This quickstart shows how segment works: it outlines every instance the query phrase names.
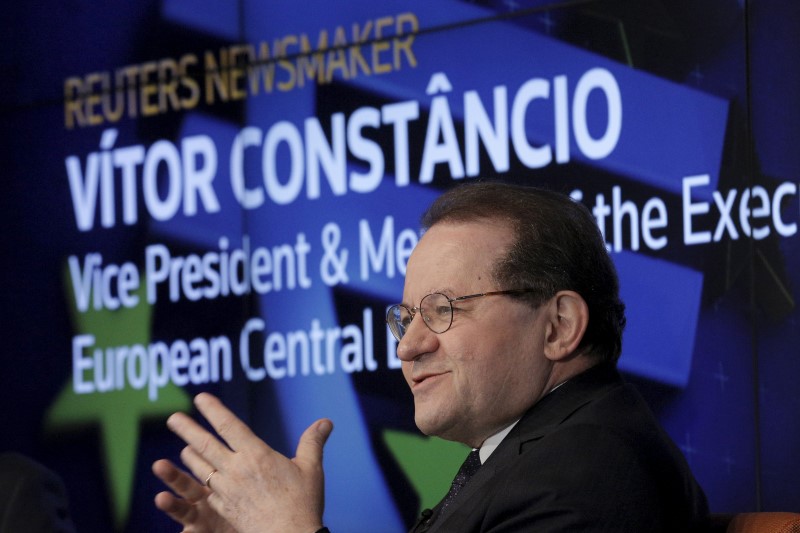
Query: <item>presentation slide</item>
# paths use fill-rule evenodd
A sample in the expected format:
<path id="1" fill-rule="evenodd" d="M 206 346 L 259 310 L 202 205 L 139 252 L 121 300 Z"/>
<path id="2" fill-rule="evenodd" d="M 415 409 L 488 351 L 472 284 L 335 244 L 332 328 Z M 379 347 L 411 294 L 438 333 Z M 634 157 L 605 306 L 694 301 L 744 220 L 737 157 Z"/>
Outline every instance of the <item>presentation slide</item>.
<path id="1" fill-rule="evenodd" d="M 419 216 L 441 192 L 468 181 L 499 181 L 555 189 L 584 204 L 595 218 L 618 270 L 628 319 L 619 369 L 639 389 L 688 462 L 707 495 L 712 512 L 800 511 L 800 490 L 792 474 L 800 470 L 800 314 L 795 303 L 800 293 L 800 150 L 799 7 L 793 2 L 464 0 L 324 2 L 180 0 L 15 2 L 2 13 L 0 100 L 2 123 L 2 350 L 0 357 L 1 452 L 19 452 L 45 465 L 63 479 L 78 531 L 175 531 L 178 527 L 152 504 L 163 485 L 150 470 L 159 457 L 178 461 L 183 444 L 164 423 L 176 410 L 198 416 L 191 399 L 202 390 L 215 394 L 276 450 L 292 456 L 301 432 L 317 418 L 330 417 L 336 427 L 325 449 L 326 524 L 333 532 L 402 532 L 443 496 L 466 451 L 464 445 L 422 435 L 414 424 L 413 404 L 385 318 L 387 307 L 402 300 L 406 263 L 420 236 Z"/>

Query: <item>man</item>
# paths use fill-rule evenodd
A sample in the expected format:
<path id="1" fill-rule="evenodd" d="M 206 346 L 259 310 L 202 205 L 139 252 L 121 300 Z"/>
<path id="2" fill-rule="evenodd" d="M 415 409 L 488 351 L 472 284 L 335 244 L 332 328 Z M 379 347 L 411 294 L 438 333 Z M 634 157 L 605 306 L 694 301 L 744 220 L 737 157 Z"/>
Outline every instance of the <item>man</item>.
<path id="1" fill-rule="evenodd" d="M 615 371 L 625 322 L 616 273 L 594 220 L 586 209 L 565 196 L 542 190 L 492 183 L 475 183 L 450 190 L 439 198 L 423 217 L 424 233 L 408 262 L 403 302 L 391 308 L 386 320 L 399 342 L 397 352 L 415 401 L 415 422 L 423 433 L 464 443 L 476 449 L 467 462 L 472 478 L 462 470 L 453 485 L 459 490 L 423 516 L 413 531 L 443 532 L 598 531 L 689 531 L 699 527 L 707 512 L 706 500 L 680 453 L 659 426 L 639 395 Z M 333 426 L 326 420 L 317 421 L 302 435 L 295 459 L 289 460 L 270 449 L 215 399 L 203 393 L 195 400 L 199 409 L 235 453 L 183 414 L 173 415 L 167 424 L 188 443 L 181 460 L 205 486 L 167 462 L 157 462 L 153 469 L 182 499 L 166 492 L 158 495 L 155 504 L 191 531 L 291 531 L 312 533 L 322 527 L 322 448 Z"/>

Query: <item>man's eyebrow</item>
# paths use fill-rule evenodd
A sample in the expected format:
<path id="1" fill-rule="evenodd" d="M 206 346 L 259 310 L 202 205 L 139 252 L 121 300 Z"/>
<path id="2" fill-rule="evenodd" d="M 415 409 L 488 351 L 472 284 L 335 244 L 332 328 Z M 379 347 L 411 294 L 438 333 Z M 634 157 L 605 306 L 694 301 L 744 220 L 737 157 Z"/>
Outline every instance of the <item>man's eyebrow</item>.
<path id="1" fill-rule="evenodd" d="M 446 287 L 442 287 L 444 288 L 439 288 L 428 291 L 425 295 L 430 294 L 436 293 L 443 294 L 449 298 L 454 298 L 456 293 L 452 288 Z"/>
<path id="2" fill-rule="evenodd" d="M 424 293 L 423 298 L 429 294 L 440 293 L 445 295 L 451 298 L 454 298 L 455 291 L 451 288 L 440 288 L 438 289 L 432 289 Z M 409 303 L 405 301 L 401 301 L 400 304 L 410 308 L 414 306 Z"/>

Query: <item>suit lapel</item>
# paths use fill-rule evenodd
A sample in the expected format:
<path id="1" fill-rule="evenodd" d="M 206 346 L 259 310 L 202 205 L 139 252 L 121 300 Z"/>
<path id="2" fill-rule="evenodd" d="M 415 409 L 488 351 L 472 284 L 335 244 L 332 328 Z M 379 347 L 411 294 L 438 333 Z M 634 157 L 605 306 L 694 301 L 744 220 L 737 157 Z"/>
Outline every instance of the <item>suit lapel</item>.
<path id="1" fill-rule="evenodd" d="M 502 476 L 505 469 L 512 466 L 527 444 L 542 438 L 554 430 L 572 415 L 604 392 L 622 384 L 622 380 L 615 368 L 604 365 L 597 365 L 575 377 L 543 398 L 527 411 L 519 422 L 506 437 L 483 465 L 464 487 L 453 502 L 445 509 L 441 511 L 428 532 L 453 531 L 452 524 L 448 525 L 449 521 L 457 520 L 457 515 L 480 509 L 474 498 L 483 494 L 486 486 L 495 475 Z"/>

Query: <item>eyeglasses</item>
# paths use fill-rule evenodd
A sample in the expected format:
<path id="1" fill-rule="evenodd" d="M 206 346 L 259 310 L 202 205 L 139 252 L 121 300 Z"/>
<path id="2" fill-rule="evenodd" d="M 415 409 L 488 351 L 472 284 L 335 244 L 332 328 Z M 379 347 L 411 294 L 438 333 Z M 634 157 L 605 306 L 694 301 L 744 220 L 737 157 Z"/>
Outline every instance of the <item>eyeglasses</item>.
<path id="1" fill-rule="evenodd" d="M 423 322 L 433 333 L 440 334 L 445 332 L 452 326 L 453 318 L 453 302 L 493 295 L 521 294 L 535 291 L 537 289 L 513 289 L 515 290 L 494 291 L 451 298 L 441 293 L 431 293 L 421 299 L 419 306 L 410 308 L 402 304 L 394 304 L 387 310 L 386 321 L 394 337 L 399 341 L 403 338 L 411 322 L 418 312 L 422 316 Z"/>

